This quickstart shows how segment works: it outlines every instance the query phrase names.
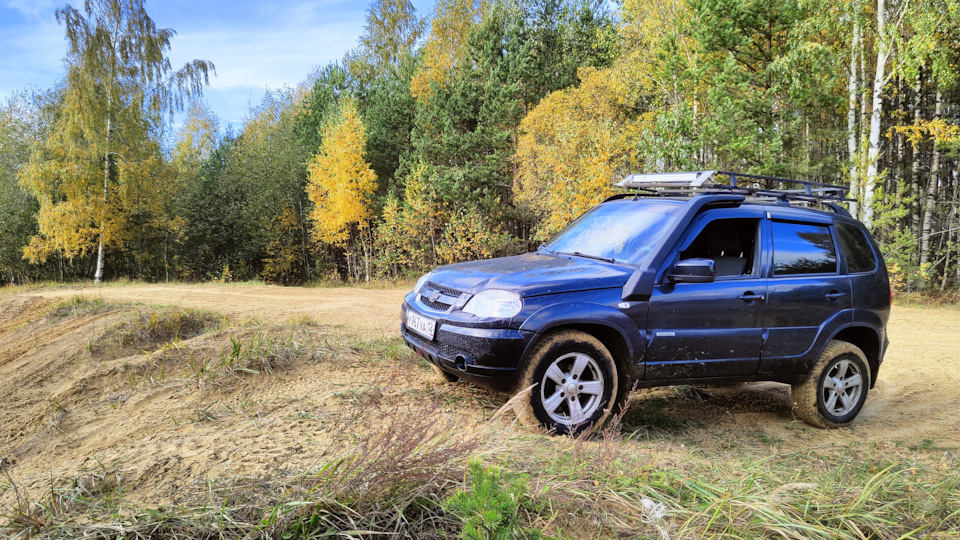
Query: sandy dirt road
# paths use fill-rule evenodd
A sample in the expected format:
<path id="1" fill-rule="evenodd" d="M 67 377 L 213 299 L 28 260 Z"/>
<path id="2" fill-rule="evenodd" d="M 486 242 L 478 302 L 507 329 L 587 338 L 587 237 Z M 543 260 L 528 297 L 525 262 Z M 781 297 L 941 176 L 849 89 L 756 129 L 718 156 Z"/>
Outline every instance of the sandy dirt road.
<path id="1" fill-rule="evenodd" d="M 891 345 L 878 380 L 858 421 L 850 430 L 869 440 L 912 440 L 937 439 L 960 447 L 960 311 L 948 309 L 928 309 L 895 306 L 889 328 Z M 399 308 L 407 289 L 297 288 L 271 286 L 207 285 L 154 285 L 49 289 L 24 294 L 54 300 L 83 295 L 124 302 L 177 306 L 226 314 L 240 320 L 260 320 L 273 323 L 283 323 L 305 316 L 322 325 L 339 327 L 374 339 L 398 336 Z M 780 416 L 790 414 L 782 408 L 788 406 L 787 386 L 758 383 L 739 388 L 707 390 L 720 403 L 685 411 L 681 404 L 668 409 L 682 417 L 699 418 L 728 417 L 732 410 L 746 415 L 741 423 L 752 424 L 751 406 L 758 407 L 756 414 L 763 414 L 780 403 Z M 674 400 L 674 393 L 653 390 L 645 392 Z M 757 418 L 758 426 L 766 424 L 762 416 Z"/>
<path id="2" fill-rule="evenodd" d="M 357 436 L 395 429 L 398 422 L 438 419 L 465 433 L 484 429 L 503 398 L 462 383 L 444 383 L 397 342 L 399 307 L 404 289 L 299 288 L 241 285 L 137 285 L 0 292 L 0 457 L 21 486 L 40 493 L 52 484 L 71 486 L 116 478 L 128 496 L 152 505 L 180 501 L 203 480 L 248 478 L 307 468 L 348 449 Z M 636 441 L 637 451 L 679 459 L 694 446 L 729 454 L 806 451 L 828 452 L 856 446 L 884 452 L 914 447 L 943 449 L 943 456 L 960 456 L 960 310 L 895 307 L 889 327 L 891 346 L 862 414 L 852 426 L 836 430 L 818 430 L 793 419 L 787 385 L 755 383 L 725 388 L 663 388 L 636 392 L 623 422 L 651 435 Z M 133 316 L 152 307 L 51 317 L 50 306 L 79 295 L 144 305 L 176 306 L 225 314 L 238 324 L 183 340 L 174 346 L 157 343 L 125 343 Z M 234 373 L 214 377 L 210 374 L 230 361 L 231 347 L 289 347 L 291 342 L 303 344 L 296 363 L 270 372 L 256 366 L 258 374 Z M 0 503 L 9 502 L 13 493 L 0 487 Z"/>
<path id="3" fill-rule="evenodd" d="M 400 306 L 404 295 L 410 289 L 368 289 L 341 287 L 335 288 L 306 288 L 263 285 L 166 285 L 155 285 L 91 287 L 46 289 L 23 294 L 27 296 L 61 300 L 83 295 L 113 301 L 160 305 L 169 305 L 221 313 L 240 320 L 259 320 L 272 323 L 285 323 L 300 317 L 308 317 L 321 324 L 349 328 L 367 335 L 392 336 L 398 334 Z"/>

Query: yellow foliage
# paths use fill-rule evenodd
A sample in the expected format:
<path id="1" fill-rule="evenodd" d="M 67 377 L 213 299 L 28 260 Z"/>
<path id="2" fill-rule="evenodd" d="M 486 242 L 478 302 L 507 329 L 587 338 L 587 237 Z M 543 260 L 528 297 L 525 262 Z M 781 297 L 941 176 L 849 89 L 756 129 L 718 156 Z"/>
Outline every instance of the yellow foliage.
<path id="1" fill-rule="evenodd" d="M 690 91 L 669 75 L 660 72 L 663 65 L 664 43 L 668 39 L 674 43 L 675 49 L 668 54 L 681 54 L 686 64 L 693 68 L 696 64 L 695 42 L 691 37 L 679 34 L 677 29 L 683 28 L 685 21 L 691 20 L 692 15 L 687 0 L 624 0 L 622 10 L 624 24 L 620 27 L 623 38 L 623 52 L 613 68 L 618 72 L 614 82 L 623 96 L 634 103 L 642 96 L 655 96 L 666 100 L 674 106 L 683 99 L 683 94 Z"/>
<path id="2" fill-rule="evenodd" d="M 270 283 L 292 284 L 303 278 L 300 265 L 299 237 L 300 223 L 297 213 L 289 204 L 285 204 L 279 215 L 269 228 L 270 239 L 267 246 L 267 256 L 264 261 L 263 279 Z"/>
<path id="3" fill-rule="evenodd" d="M 491 258 L 504 249 L 509 241 L 509 236 L 504 233 L 501 223 L 493 221 L 483 215 L 475 208 L 467 208 L 456 212 L 445 226 L 440 243 L 436 248 L 438 258 L 442 264 L 449 264 L 466 261 Z"/>
<path id="4" fill-rule="evenodd" d="M 913 145 L 914 149 L 928 136 L 938 143 L 956 145 L 960 144 L 960 126 L 949 124 L 939 117 L 931 120 L 923 120 L 918 124 L 899 126 L 894 127 L 893 129 L 907 136 L 908 141 Z"/>
<path id="5" fill-rule="evenodd" d="M 611 71 L 582 68 L 579 74 L 581 85 L 554 92 L 543 99 L 521 123 L 515 158 L 518 168 L 515 189 L 517 202 L 541 219 L 534 236 L 541 241 L 548 238 L 578 216 L 613 193 L 613 182 L 620 179 L 636 165 L 632 159 L 634 143 L 637 137 L 637 123 L 628 118 L 613 84 Z"/>
<path id="6" fill-rule="evenodd" d="M 394 264 L 418 268 L 430 267 L 438 264 L 437 249 L 447 219 L 447 215 L 438 200 L 434 185 L 429 180 L 426 166 L 421 163 L 415 166 L 406 180 L 404 199 L 402 203 L 394 198 L 388 201 L 383 210 L 381 221 L 377 229 L 377 244 L 380 260 L 388 264 Z"/>
<path id="7" fill-rule="evenodd" d="M 450 80 L 450 73 L 465 55 L 471 28 L 484 9 L 485 2 L 474 0 L 438 0 L 429 36 L 422 49 L 423 59 L 423 67 L 412 77 L 410 88 L 411 94 L 420 101 L 429 99 L 431 92 L 431 84 L 444 85 Z"/>
<path id="8" fill-rule="evenodd" d="M 24 257 L 33 262 L 43 262 L 56 252 L 68 259 L 90 253 L 102 238 L 105 247 L 116 247 L 130 240 L 136 228 L 130 225 L 130 215 L 149 215 L 155 225 L 164 221 L 164 205 L 172 195 L 174 185 L 157 143 L 149 138 L 144 121 L 113 121 L 110 139 L 105 134 L 105 118 L 109 113 L 92 96 L 87 86 L 69 87 L 64 91 L 62 106 L 64 112 L 54 125 L 49 136 L 36 147 L 30 160 L 19 172 L 19 182 L 40 201 L 37 215 L 38 233 L 24 249 Z M 111 158 L 110 177 L 104 188 L 106 155 Z"/>
<path id="9" fill-rule="evenodd" d="M 200 102 L 195 102 L 190 109 L 189 114 L 183 127 L 178 134 L 172 153 L 172 163 L 181 174 L 188 173 L 195 175 L 199 169 L 200 165 L 210 156 L 217 146 L 217 140 L 218 126 L 216 118 L 206 105 Z"/>
<path id="10" fill-rule="evenodd" d="M 316 205 L 311 214 L 315 239 L 325 243 L 347 245 L 355 228 L 368 229 L 372 213 L 370 199 L 376 188 L 376 176 L 363 156 L 366 141 L 365 132 L 356 104 L 353 100 L 345 100 L 337 117 L 323 129 L 321 149 L 308 165 L 308 179 L 306 190 L 308 197 Z"/>

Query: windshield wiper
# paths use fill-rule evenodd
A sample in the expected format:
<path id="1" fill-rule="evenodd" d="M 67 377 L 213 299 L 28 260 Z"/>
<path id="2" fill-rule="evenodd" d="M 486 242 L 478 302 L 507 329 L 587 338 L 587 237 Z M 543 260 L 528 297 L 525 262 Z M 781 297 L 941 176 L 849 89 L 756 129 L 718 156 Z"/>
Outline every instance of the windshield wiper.
<path id="1" fill-rule="evenodd" d="M 551 254 L 556 254 L 556 252 L 546 247 L 546 246 L 542 244 L 538 247 L 537 252 L 542 251 Z"/>
<path id="2" fill-rule="evenodd" d="M 595 260 L 599 260 L 604 262 L 613 263 L 617 262 L 615 259 L 611 258 L 588 254 L 581 253 L 581 252 L 576 251 L 574 252 L 556 252 L 557 255 L 571 255 Z"/>

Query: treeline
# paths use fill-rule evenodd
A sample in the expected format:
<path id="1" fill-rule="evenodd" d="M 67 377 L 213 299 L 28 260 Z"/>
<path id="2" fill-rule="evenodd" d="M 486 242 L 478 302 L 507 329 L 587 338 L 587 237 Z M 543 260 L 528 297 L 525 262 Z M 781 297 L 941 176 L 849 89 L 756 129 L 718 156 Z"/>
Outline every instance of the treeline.
<path id="1" fill-rule="evenodd" d="M 69 74 L 59 87 L 41 95 L 13 97 L 0 111 L 0 283 L 42 279 L 84 279 L 97 275 L 155 280 L 260 279 L 285 285 L 331 278 L 355 280 L 410 275 L 439 264 L 527 251 L 611 193 L 613 181 L 636 171 L 724 169 L 851 185 L 851 211 L 874 229 L 900 288 L 945 290 L 960 285 L 960 139 L 957 76 L 960 71 L 960 7 L 955 0 L 896 1 L 836 0 L 625 0 L 612 9 L 597 0 L 438 0 L 430 17 L 420 17 L 408 0 L 375 0 L 369 8 L 366 27 L 355 48 L 339 62 L 321 68 L 297 88 L 271 91 L 236 133 L 226 133 L 197 96 L 210 64 L 195 60 L 172 76 L 142 77 L 146 69 L 118 69 L 112 78 L 90 74 L 110 64 L 78 45 L 68 51 Z M 140 1 L 98 0 L 88 12 L 58 11 L 70 39 L 70 27 L 146 29 L 170 39 L 150 24 L 110 24 L 109 16 L 149 21 Z M 169 112 L 190 103 L 186 124 L 169 135 Z M 80 110 L 98 112 L 85 121 L 76 120 Z M 138 8 L 110 10 L 112 4 Z"/>

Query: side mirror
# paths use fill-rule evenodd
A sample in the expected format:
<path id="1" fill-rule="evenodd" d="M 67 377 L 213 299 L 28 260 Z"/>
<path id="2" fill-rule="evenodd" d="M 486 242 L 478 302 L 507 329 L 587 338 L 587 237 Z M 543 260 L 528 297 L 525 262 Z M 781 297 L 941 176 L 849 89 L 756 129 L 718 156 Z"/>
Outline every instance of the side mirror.
<path id="1" fill-rule="evenodd" d="M 714 282 L 716 278 L 715 262 L 711 259 L 701 258 L 693 258 L 680 261 L 674 266 L 667 276 L 670 281 L 674 283 L 707 283 Z"/>

